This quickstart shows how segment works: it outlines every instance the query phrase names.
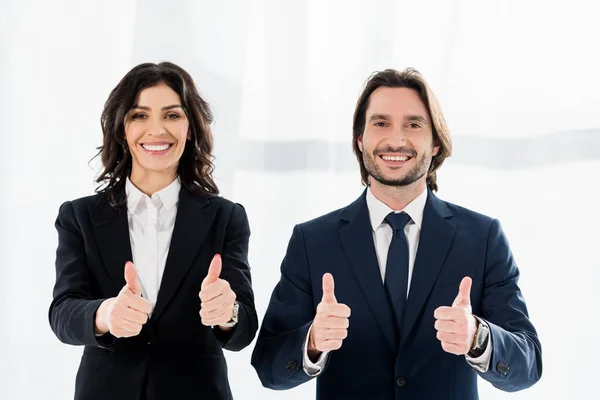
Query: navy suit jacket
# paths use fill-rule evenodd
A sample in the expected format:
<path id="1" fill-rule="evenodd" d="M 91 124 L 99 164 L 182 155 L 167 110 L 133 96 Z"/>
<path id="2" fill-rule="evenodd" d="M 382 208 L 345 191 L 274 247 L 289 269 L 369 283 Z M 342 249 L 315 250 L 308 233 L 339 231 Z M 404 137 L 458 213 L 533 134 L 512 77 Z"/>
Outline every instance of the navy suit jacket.
<path id="1" fill-rule="evenodd" d="M 493 349 L 488 372 L 479 375 L 503 391 L 515 391 L 527 388 L 539 380 L 542 372 L 541 346 L 535 329 L 529 319 L 525 303 L 518 285 L 519 272 L 498 221 L 439 199 L 429 191 L 425 207 L 419 243 L 399 341 L 395 342 L 392 312 L 385 294 L 376 255 L 365 194 L 349 206 L 295 227 L 281 269 L 281 277 L 272 295 L 252 357 L 252 362 L 264 387 L 282 390 L 294 387 L 311 379 L 302 369 L 303 345 L 322 295 L 322 275 L 328 271 L 334 275 L 336 299 L 351 308 L 348 335 L 339 350 L 331 352 L 324 370 L 317 379 L 317 399 L 445 399 L 468 400 L 477 399 L 477 373 L 467 364 L 465 357 L 445 353 L 436 337 L 434 310 L 441 306 L 450 306 L 458 293 L 460 281 L 466 276 L 473 278 L 471 297 L 473 313 L 486 321 L 490 326 Z"/>
<path id="2" fill-rule="evenodd" d="M 102 193 L 62 204 L 56 223 L 58 242 L 56 262 L 56 281 L 49 313 L 50 327 L 61 341 L 68 344 L 85 346 L 75 383 L 75 400 L 110 400 L 232 399 L 223 348 L 236 351 L 248 346 L 254 339 L 258 326 L 247 256 L 250 231 L 244 208 L 220 197 L 209 198 L 195 195 L 182 186 L 169 253 L 153 315 L 136 337 L 117 339 L 109 333 L 100 337 L 94 335 L 95 313 L 101 302 L 117 295 L 125 284 L 124 264 L 132 259 L 126 207 L 112 208 Z M 223 263 L 220 277 L 228 281 L 239 302 L 239 323 L 228 333 L 202 325 L 200 315 L 199 292 L 212 258 L 217 253 L 221 254 Z"/>

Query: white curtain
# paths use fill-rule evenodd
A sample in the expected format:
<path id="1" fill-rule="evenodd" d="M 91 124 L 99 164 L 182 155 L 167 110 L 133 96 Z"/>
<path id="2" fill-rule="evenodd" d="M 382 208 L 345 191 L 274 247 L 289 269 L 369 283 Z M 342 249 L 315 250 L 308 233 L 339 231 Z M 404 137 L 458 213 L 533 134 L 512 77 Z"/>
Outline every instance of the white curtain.
<path id="1" fill-rule="evenodd" d="M 0 5 L 0 106 L 2 147 L 0 193 L 0 344 L 0 399 L 66 399 L 72 396 L 81 349 L 60 344 L 49 328 L 47 314 L 54 277 L 54 261 L 57 238 L 53 225 L 61 202 L 92 193 L 99 161 L 88 163 L 101 141 L 99 115 L 110 91 L 130 68 L 142 62 L 173 61 L 189 71 L 215 112 L 216 178 L 223 195 L 246 206 L 252 229 L 250 256 L 259 318 L 263 317 L 293 225 L 350 203 L 362 191 L 357 165 L 351 150 L 351 125 L 354 106 L 366 78 L 377 69 L 414 67 L 422 72 L 439 98 L 454 138 L 455 152 L 439 172 L 439 197 L 500 219 L 522 272 L 521 286 L 543 346 L 544 375 L 532 389 L 509 396 L 480 380 L 480 392 L 483 399 L 599 399 L 595 363 L 600 356 L 596 318 L 599 296 L 600 263 L 597 258 L 600 218 L 598 207 L 600 160 L 600 76 L 598 4 L 590 1 L 542 1 L 418 0 L 202 1 L 85 1 L 1 0 Z M 251 346 L 240 353 L 227 353 L 230 379 L 235 399 L 313 399 L 315 381 L 285 393 L 263 389 L 250 363 Z"/>

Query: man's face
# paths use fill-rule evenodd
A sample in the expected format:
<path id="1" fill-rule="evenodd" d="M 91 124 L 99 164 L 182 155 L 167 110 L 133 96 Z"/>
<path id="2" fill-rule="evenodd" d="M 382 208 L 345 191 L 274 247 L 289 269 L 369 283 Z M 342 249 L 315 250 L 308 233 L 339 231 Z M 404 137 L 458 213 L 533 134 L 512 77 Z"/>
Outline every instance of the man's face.
<path id="1" fill-rule="evenodd" d="M 407 88 L 394 88 L 380 87 L 371 94 L 368 107 L 366 111 L 366 121 L 362 137 L 358 138 L 358 145 L 361 152 L 365 166 L 371 178 L 371 185 L 376 181 L 385 186 L 406 186 L 421 180 L 425 181 L 433 156 L 439 152 L 439 145 L 434 145 L 431 122 L 428 111 L 415 90 Z"/>

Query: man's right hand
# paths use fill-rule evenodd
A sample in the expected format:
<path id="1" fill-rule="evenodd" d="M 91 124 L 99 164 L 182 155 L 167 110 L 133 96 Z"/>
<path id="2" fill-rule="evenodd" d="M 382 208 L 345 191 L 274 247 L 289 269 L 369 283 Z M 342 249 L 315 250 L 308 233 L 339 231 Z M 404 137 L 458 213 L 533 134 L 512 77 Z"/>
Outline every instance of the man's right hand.
<path id="1" fill-rule="evenodd" d="M 350 308 L 346 305 L 337 303 L 334 293 L 334 281 L 333 277 L 329 272 L 323 275 L 322 283 L 323 287 L 323 297 L 317 308 L 317 312 L 313 322 L 310 334 L 307 351 L 310 359 L 315 362 L 322 353 L 339 349 L 342 345 L 343 340 L 347 337 L 347 332 L 349 325 L 349 319 L 351 312 Z"/>
<path id="2" fill-rule="evenodd" d="M 119 293 L 117 297 L 110 298 L 102 302 L 96 313 L 95 330 L 95 334 L 104 334 L 109 332 L 114 336 L 118 338 L 125 337 L 132 337 L 139 334 L 143 325 L 148 321 L 148 315 L 152 309 L 150 302 L 148 300 L 141 297 L 142 289 L 133 263 L 128 261 L 125 265 L 125 278 L 126 284 Z"/>

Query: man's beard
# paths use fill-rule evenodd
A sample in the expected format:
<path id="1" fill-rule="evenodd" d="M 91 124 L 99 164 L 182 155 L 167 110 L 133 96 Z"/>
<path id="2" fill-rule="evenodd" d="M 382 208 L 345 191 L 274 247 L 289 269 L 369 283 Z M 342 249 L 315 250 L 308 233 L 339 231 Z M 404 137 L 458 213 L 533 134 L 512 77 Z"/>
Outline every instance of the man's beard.
<path id="1" fill-rule="evenodd" d="M 417 155 L 414 150 L 403 148 L 392 149 L 388 147 L 384 149 L 377 149 L 371 154 L 363 151 L 363 162 L 369 176 L 382 184 L 387 186 L 400 187 L 406 186 L 411 184 L 423 177 L 428 171 L 432 161 L 432 149 L 429 151 L 424 153 L 421 157 L 417 159 Z M 394 179 L 385 177 L 375 159 L 381 153 L 398 153 L 410 155 L 412 153 L 413 159 L 416 159 L 416 163 L 403 177 Z"/>

